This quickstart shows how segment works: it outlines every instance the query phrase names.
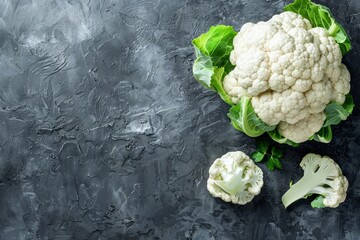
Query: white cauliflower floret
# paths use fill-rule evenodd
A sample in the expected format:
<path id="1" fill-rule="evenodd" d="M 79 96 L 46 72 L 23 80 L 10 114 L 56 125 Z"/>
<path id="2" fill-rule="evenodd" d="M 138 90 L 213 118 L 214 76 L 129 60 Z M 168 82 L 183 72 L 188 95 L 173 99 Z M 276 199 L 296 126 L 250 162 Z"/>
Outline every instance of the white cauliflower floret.
<path id="1" fill-rule="evenodd" d="M 331 98 L 332 88 L 331 82 L 326 79 L 323 80 L 312 84 L 311 89 L 305 93 L 306 98 L 308 105 L 310 114 L 311 113 L 318 113 L 323 111 L 328 103 L 329 103 Z"/>
<path id="2" fill-rule="evenodd" d="M 243 66 L 237 71 L 233 71 L 234 77 L 237 81 L 239 86 L 246 90 L 246 95 L 251 96 L 255 96 L 268 89 L 268 79 L 270 75 L 270 71 L 269 67 L 267 63 L 267 59 L 268 57 L 266 53 L 258 49 L 251 49 L 240 53 L 236 62 L 236 65 Z"/>
<path id="3" fill-rule="evenodd" d="M 278 130 L 280 134 L 286 138 L 290 139 L 294 142 L 296 143 L 300 143 L 308 140 L 310 135 L 311 136 L 316 133 L 321 129 L 323 124 L 322 124 L 326 117 L 325 113 L 322 112 L 314 114 L 310 114 L 307 118 L 304 118 L 294 124 L 290 124 L 286 122 L 280 122 L 278 126 Z"/>
<path id="4" fill-rule="evenodd" d="M 343 104 L 345 100 L 345 95 L 349 93 L 350 91 L 350 74 L 348 70 L 344 64 L 340 65 L 339 73 L 338 77 L 330 77 L 330 78 L 332 85 L 333 90 L 331 98 L 331 100 L 337 102 L 341 104 Z"/>
<path id="5" fill-rule="evenodd" d="M 239 85 L 238 80 L 237 82 L 233 75 L 233 71 L 226 75 L 223 82 L 224 91 L 225 90 L 231 97 L 231 101 L 236 102 L 238 102 L 241 98 L 241 97 L 245 95 L 245 90 L 240 86 Z"/>
<path id="6" fill-rule="evenodd" d="M 306 99 L 303 93 L 297 92 L 289 89 L 280 93 L 276 92 L 267 92 L 261 95 L 252 98 L 252 105 L 254 108 L 254 110 L 262 121 L 270 125 L 277 125 L 281 121 L 286 121 L 289 123 L 293 124 L 307 116 L 308 112 L 306 108 L 307 104 Z"/>
<path id="7" fill-rule="evenodd" d="M 236 67 L 224 79 L 223 83 L 225 91 L 236 105 L 242 96 L 252 97 L 251 102 L 255 112 L 262 121 L 269 125 L 276 125 L 281 122 L 281 126 L 290 126 L 294 134 L 288 134 L 288 139 L 297 142 L 301 139 L 297 135 L 303 128 L 307 129 L 306 134 L 313 133 L 313 130 L 323 125 L 324 119 L 322 114 L 326 106 L 331 101 L 335 101 L 341 104 L 345 101 L 345 96 L 350 90 L 350 75 L 345 65 L 341 64 L 342 56 L 340 48 L 333 37 L 329 36 L 327 30 L 317 27 L 313 28 L 308 20 L 293 12 L 286 12 L 273 16 L 268 22 L 260 22 L 256 24 L 250 23 L 245 24 L 233 40 L 234 48 L 230 56 L 230 61 Z M 305 142 L 311 135 L 305 137 L 305 133 L 301 133 Z"/>
<path id="8" fill-rule="evenodd" d="M 215 197 L 221 198 L 224 201 L 233 203 L 243 205 L 251 201 L 255 195 L 259 194 L 263 184 L 263 173 L 261 169 L 255 165 L 253 161 L 244 153 L 240 151 L 235 152 L 228 152 L 220 158 L 216 159 L 209 170 L 209 178 L 207 182 L 207 190 Z"/>

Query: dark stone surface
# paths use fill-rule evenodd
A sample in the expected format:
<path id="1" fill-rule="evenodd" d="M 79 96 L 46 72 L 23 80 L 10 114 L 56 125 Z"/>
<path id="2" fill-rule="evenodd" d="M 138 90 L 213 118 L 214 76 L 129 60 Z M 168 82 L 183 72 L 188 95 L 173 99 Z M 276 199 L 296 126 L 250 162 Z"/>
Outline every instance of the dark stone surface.
<path id="1" fill-rule="evenodd" d="M 260 195 L 246 206 L 236 206 L 211 197 L 206 190 L 208 169 L 214 159 L 231 150 L 242 150 L 249 154 L 255 148 L 254 141 L 231 127 L 226 116 L 228 108 L 214 93 L 207 91 L 194 80 L 191 70 L 194 56 L 190 41 L 213 25 L 221 23 L 234 25 L 238 30 L 244 22 L 266 20 L 276 13 L 280 12 L 285 2 L 278 0 L 121 0 L 32 0 L 2 0 L 0 4 L 0 240 L 46 239 L 261 239 L 358 239 L 360 235 L 360 119 L 358 106 L 348 121 L 335 128 L 335 136 L 332 144 L 307 143 L 296 149 L 285 147 L 284 171 L 268 172 L 263 165 L 265 185 Z M 347 201 L 335 209 L 313 210 L 306 199 L 285 211 L 280 201 L 281 195 L 287 190 L 290 179 L 296 180 L 303 174 L 297 163 L 307 151 L 326 154 L 338 160 L 350 184 Z M 360 80 L 359 56 L 360 46 L 360 3 L 356 0 L 322 0 L 350 33 L 354 49 L 343 59 L 352 74 L 352 91 L 356 104 L 360 105 L 358 93 Z"/>

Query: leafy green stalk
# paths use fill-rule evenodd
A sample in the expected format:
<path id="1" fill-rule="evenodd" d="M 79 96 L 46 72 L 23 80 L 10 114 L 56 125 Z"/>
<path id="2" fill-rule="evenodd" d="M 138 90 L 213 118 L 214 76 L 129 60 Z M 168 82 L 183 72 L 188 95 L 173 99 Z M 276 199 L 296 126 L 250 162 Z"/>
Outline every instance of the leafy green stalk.
<path id="1" fill-rule="evenodd" d="M 336 21 L 331 12 L 328 8 L 319 4 L 314 3 L 310 0 L 295 0 L 294 2 L 284 7 L 284 10 L 294 12 L 300 15 L 309 20 L 314 27 L 320 27 L 324 28 L 328 30 L 330 36 L 334 37 L 340 48 L 343 55 L 344 55 L 351 49 L 351 45 L 350 40 L 346 32 L 342 26 Z"/>

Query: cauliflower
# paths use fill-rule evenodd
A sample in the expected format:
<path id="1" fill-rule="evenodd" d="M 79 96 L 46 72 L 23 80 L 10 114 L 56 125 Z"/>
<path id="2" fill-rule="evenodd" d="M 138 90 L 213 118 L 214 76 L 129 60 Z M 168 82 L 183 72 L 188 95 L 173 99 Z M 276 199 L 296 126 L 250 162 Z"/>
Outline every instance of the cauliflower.
<path id="1" fill-rule="evenodd" d="M 343 55 L 347 53 L 351 48 L 350 40 L 345 30 L 334 18 L 328 8 L 307 0 L 296 0 L 283 8 L 287 11 L 274 16 L 266 22 L 250 23 L 245 23 L 237 33 L 232 27 L 222 25 L 212 26 L 209 31 L 192 40 L 197 58 L 194 63 L 193 68 L 194 77 L 204 86 L 217 92 L 223 100 L 231 106 L 228 116 L 235 128 L 251 137 L 256 137 L 266 133 L 276 142 L 296 146 L 300 143 L 309 140 L 313 140 L 327 143 L 331 141 L 332 135 L 331 125 L 335 125 L 346 119 L 352 112 L 354 105 L 350 90 L 350 74 L 345 65 L 341 63 Z"/>
<path id="2" fill-rule="evenodd" d="M 285 208 L 296 201 L 312 194 L 317 194 L 322 196 L 322 201 L 323 207 L 328 207 L 335 208 L 346 199 L 346 193 L 348 186 L 348 182 L 346 178 L 342 173 L 340 167 L 336 164 L 334 160 L 326 156 L 321 157 L 320 155 L 309 153 L 302 160 L 300 164 L 301 167 L 304 171 L 304 175 L 297 183 L 293 184 L 289 190 L 283 195 L 282 200 Z"/>
<path id="3" fill-rule="evenodd" d="M 223 84 L 225 92 L 229 95 L 233 103 L 237 104 L 243 96 L 251 97 L 251 103 L 256 114 L 263 122 L 269 125 L 278 125 L 279 134 L 296 143 L 304 142 L 321 129 L 326 118 L 324 111 L 327 105 L 332 101 L 343 104 L 350 89 L 350 75 L 345 65 L 341 63 L 342 55 L 339 45 L 326 29 L 318 27 L 313 28 L 310 21 L 293 12 L 284 12 L 278 15 L 274 15 L 268 22 L 260 22 L 256 24 L 250 23 L 243 25 L 240 31 L 233 39 L 234 48 L 230 55 L 230 61 L 235 67 L 228 75 L 224 77 Z"/>
<path id="4" fill-rule="evenodd" d="M 251 201 L 255 195 L 259 194 L 263 184 L 263 173 L 261 169 L 255 165 L 253 161 L 244 153 L 240 151 L 235 152 L 228 152 L 220 158 L 216 159 L 209 170 L 209 178 L 207 182 L 207 188 L 211 195 L 220 198 L 224 201 L 233 203 L 243 205 Z"/>

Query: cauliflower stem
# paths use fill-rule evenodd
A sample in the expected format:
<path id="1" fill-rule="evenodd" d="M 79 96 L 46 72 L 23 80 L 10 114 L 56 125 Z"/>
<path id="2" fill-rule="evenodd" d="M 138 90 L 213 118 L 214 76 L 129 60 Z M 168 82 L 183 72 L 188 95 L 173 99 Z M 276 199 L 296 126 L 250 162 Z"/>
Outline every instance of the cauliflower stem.
<path id="1" fill-rule="evenodd" d="M 219 187 L 226 192 L 231 195 L 235 195 L 236 193 L 244 191 L 246 188 L 247 183 L 248 185 L 249 180 L 249 176 L 244 174 L 244 173 L 243 169 L 238 169 L 231 177 L 230 179 L 226 180 L 215 180 L 214 183 Z"/>

